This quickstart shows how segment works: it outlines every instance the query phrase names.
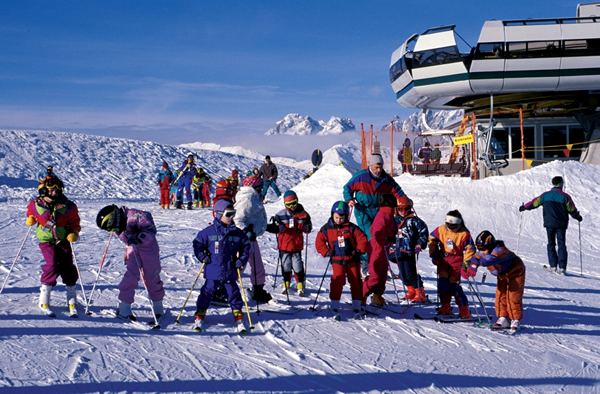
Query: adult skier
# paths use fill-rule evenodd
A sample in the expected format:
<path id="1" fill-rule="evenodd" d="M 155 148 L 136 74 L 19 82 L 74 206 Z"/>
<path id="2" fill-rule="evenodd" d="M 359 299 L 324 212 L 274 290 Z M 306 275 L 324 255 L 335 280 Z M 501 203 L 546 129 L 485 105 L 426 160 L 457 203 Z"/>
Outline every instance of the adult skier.
<path id="1" fill-rule="evenodd" d="M 236 195 L 236 200 L 234 206 L 236 213 L 234 220 L 236 226 L 244 231 L 251 244 L 250 253 L 248 263 L 251 269 L 250 276 L 251 282 L 253 286 L 252 294 L 254 300 L 265 303 L 271 300 L 272 296 L 268 292 L 264 290 L 265 278 L 265 269 L 261 256 L 257 237 L 261 236 L 265 232 L 267 225 L 267 218 L 265 209 L 260 196 L 263 186 L 263 180 L 258 177 L 252 176 L 244 179 L 243 183 Z"/>
<path id="2" fill-rule="evenodd" d="M 52 289 L 57 283 L 59 275 L 66 287 L 68 305 L 71 316 L 77 316 L 76 282 L 78 278 L 78 273 L 73 261 L 71 242 L 77 242 L 81 228 L 77 205 L 66 197 L 63 193 L 64 185 L 62 181 L 54 176 L 47 176 L 40 184 L 38 188 L 39 196 L 31 201 L 27 207 L 27 217 L 26 223 L 29 227 L 37 224 L 36 236 L 39 240 L 39 247 L 46 263 L 42 268 L 39 307 L 52 318 L 56 315 L 50 310 L 50 294 Z"/>
<path id="3" fill-rule="evenodd" d="M 568 256 L 566 245 L 566 231 L 568 227 L 569 219 L 569 215 L 579 222 L 583 219 L 580 213 L 577 209 L 571 197 L 563 191 L 564 182 L 562 176 L 556 176 L 552 178 L 552 189 L 543 193 L 529 202 L 520 206 L 519 211 L 532 210 L 537 208 L 543 205 L 543 219 L 547 234 L 547 252 L 550 269 L 562 275 L 566 273 Z M 558 245 L 558 255 L 556 250 Z"/>
<path id="4" fill-rule="evenodd" d="M 406 195 L 401 188 L 391 176 L 384 171 L 383 166 L 383 157 L 379 154 L 372 154 L 369 161 L 369 167 L 356 173 L 345 185 L 343 193 L 344 199 L 355 212 L 356 220 L 358 226 L 367 236 L 370 241 L 371 235 L 370 229 L 375 217 L 379 210 L 380 196 L 384 194 L 391 193 L 398 199 Z M 366 256 L 361 256 L 361 263 L 363 276 L 366 276 L 368 271 L 368 260 Z"/>
<path id="5" fill-rule="evenodd" d="M 170 202 L 169 196 L 171 185 L 175 178 L 166 161 L 163 161 L 162 168 L 157 176 L 156 182 L 159 186 L 160 190 L 160 202 L 161 208 L 169 208 Z"/>
<path id="6" fill-rule="evenodd" d="M 193 181 L 194 176 L 197 174 L 197 170 L 194 164 L 194 153 L 189 153 L 187 157 L 184 161 L 179 169 L 179 183 L 177 195 L 176 209 L 182 209 L 183 199 L 183 194 L 186 194 L 187 206 L 188 209 L 192 209 L 193 201 L 193 197 L 190 189 Z"/>
<path id="7" fill-rule="evenodd" d="M 282 195 L 278 188 L 276 182 L 278 175 L 278 171 L 276 166 L 271 160 L 269 154 L 265 158 L 265 163 L 260 167 L 259 172 L 260 177 L 263 179 L 264 184 L 261 198 L 264 199 L 268 191 L 269 187 L 272 187 L 274 192 L 275 192 L 278 199 Z"/>
<path id="8" fill-rule="evenodd" d="M 143 274 L 156 319 L 160 318 L 164 313 L 162 301 L 165 293 L 160 275 L 161 267 L 158 244 L 156 238 L 157 230 L 150 212 L 110 205 L 100 209 L 95 222 L 99 228 L 108 232 L 115 232 L 119 238 L 126 246 L 125 257 L 126 271 L 119 286 L 119 302 L 117 315 L 135 321 L 136 317 L 132 312 L 131 307 L 140 278 L 140 266 Z"/>

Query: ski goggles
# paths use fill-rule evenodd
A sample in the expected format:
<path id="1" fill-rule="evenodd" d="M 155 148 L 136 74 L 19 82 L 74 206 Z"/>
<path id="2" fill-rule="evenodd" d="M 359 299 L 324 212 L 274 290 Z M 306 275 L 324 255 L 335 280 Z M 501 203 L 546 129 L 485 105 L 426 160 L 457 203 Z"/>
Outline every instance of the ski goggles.
<path id="1" fill-rule="evenodd" d="M 234 209 L 227 209 L 223 211 L 223 216 L 227 218 L 231 219 L 235 216 L 236 212 L 236 210 Z"/>
<path id="2" fill-rule="evenodd" d="M 62 189 L 62 183 L 58 178 L 51 176 L 49 176 L 45 179 L 44 183 L 44 187 L 48 189 L 53 189 L 55 188 Z"/>
<path id="3" fill-rule="evenodd" d="M 401 212 L 408 212 L 412 209 L 411 208 L 410 206 L 407 206 L 403 207 L 397 207 L 397 210 Z"/>
<path id="4" fill-rule="evenodd" d="M 461 219 L 453 216 L 447 215 L 445 223 L 449 230 L 454 230 L 458 229 L 461 225 L 462 221 Z"/>
<path id="5" fill-rule="evenodd" d="M 295 208 L 293 207 L 297 206 L 298 202 L 297 200 L 292 200 L 294 201 L 285 202 L 284 205 L 288 208 Z"/>

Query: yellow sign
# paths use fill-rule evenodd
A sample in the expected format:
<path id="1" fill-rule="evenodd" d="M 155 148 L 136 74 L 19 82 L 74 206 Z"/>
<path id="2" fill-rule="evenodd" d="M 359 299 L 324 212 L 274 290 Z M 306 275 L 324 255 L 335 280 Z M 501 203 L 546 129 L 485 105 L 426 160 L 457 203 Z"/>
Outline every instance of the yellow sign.
<path id="1" fill-rule="evenodd" d="M 474 141 L 473 135 L 464 135 L 466 136 L 456 137 L 453 139 L 454 145 L 460 145 L 462 144 L 473 143 Z"/>
<path id="2" fill-rule="evenodd" d="M 529 167 L 530 167 L 533 161 L 534 160 L 525 160 L 528 168 Z"/>

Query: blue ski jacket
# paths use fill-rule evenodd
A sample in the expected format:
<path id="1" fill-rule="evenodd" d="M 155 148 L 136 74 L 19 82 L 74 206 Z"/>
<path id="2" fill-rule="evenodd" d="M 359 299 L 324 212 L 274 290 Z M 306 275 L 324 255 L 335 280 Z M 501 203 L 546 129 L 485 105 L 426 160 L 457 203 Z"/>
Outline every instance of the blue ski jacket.
<path id="1" fill-rule="evenodd" d="M 199 232 L 193 242 L 194 255 L 200 260 L 205 260 L 207 264 L 204 269 L 204 277 L 211 280 L 234 281 L 238 279 L 236 264 L 239 260 L 244 265 L 247 263 L 250 252 L 250 242 L 245 234 L 242 230 L 238 229 L 233 221 L 226 226 L 219 220 L 215 220 L 215 222 Z"/>
<path id="2" fill-rule="evenodd" d="M 429 235 L 428 227 L 424 221 L 411 212 L 411 213 L 404 218 L 398 215 L 393 216 L 398 229 L 396 236 L 396 242 L 390 249 L 389 257 L 392 261 L 396 259 L 402 260 L 404 257 L 414 255 L 417 243 L 424 250 L 427 248 Z"/>

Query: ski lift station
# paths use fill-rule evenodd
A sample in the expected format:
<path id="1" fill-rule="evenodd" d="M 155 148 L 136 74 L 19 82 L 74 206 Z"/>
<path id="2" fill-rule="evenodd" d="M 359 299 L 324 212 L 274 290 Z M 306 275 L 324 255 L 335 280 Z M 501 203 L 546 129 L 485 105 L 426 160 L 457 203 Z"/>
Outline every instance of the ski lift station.
<path id="1" fill-rule="evenodd" d="M 390 80 L 399 104 L 405 107 L 426 110 L 464 110 L 465 116 L 461 125 L 451 128 L 455 136 L 472 135 L 472 142 L 459 147 L 465 154 L 462 159 L 473 177 L 512 173 L 553 160 L 575 160 L 600 165 L 600 43 L 600 3 L 578 4 L 576 17 L 547 19 L 493 20 L 484 22 L 477 44 L 469 52 L 461 53 L 457 45 L 463 41 L 453 25 L 431 28 L 420 34 L 411 35 L 392 55 L 390 69 Z M 435 169 L 425 170 L 419 166 L 418 157 L 414 156 L 413 163 L 414 172 L 429 175 L 436 174 Z M 453 150 L 460 149 L 455 142 Z"/>

